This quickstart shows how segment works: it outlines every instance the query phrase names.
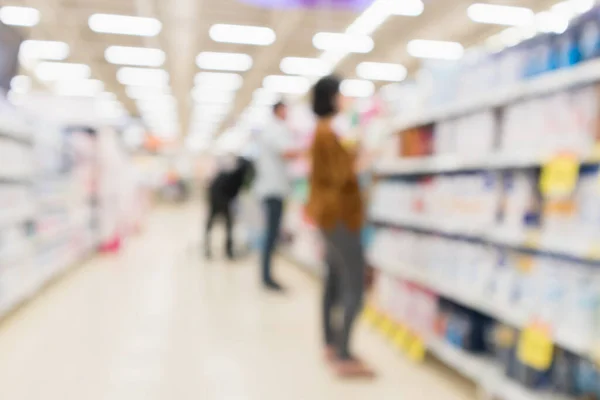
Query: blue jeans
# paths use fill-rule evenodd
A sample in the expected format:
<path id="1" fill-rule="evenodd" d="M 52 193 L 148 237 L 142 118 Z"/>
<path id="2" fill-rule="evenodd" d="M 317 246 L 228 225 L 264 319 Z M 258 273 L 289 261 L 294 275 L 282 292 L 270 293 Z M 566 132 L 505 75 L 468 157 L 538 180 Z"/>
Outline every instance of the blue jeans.
<path id="1" fill-rule="evenodd" d="M 272 258 L 280 232 L 283 210 L 283 198 L 275 197 L 268 197 L 263 200 L 265 215 L 265 234 L 262 252 L 262 258 L 261 262 L 262 266 L 262 277 L 263 283 L 269 283 L 273 282 L 271 271 L 271 266 Z"/>

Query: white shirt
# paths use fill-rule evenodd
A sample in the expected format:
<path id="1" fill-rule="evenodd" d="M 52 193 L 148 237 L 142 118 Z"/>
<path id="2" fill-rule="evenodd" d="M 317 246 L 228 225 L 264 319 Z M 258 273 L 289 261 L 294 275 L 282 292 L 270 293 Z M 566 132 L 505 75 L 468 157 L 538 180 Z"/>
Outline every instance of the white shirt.
<path id="1" fill-rule="evenodd" d="M 287 168 L 287 163 L 283 155 L 287 151 L 291 150 L 293 138 L 290 131 L 283 121 L 273 116 L 271 120 L 257 136 L 258 150 L 256 165 L 256 179 L 254 188 L 258 195 L 263 198 L 270 197 L 276 197 L 283 198 L 289 193 L 290 187 L 290 181 Z"/>

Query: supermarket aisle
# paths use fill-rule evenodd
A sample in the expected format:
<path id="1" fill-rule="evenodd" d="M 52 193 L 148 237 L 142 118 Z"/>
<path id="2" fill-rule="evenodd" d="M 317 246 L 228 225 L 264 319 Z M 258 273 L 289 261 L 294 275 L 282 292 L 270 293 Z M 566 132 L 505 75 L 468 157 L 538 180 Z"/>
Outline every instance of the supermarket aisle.
<path id="1" fill-rule="evenodd" d="M 256 282 L 258 274 L 251 259 L 233 264 L 202 261 L 190 246 L 196 235 L 197 211 L 180 209 L 163 209 L 152 216 L 144 235 L 131 241 L 123 253 L 116 257 L 99 257 L 78 269 L 0 325 L 0 397 L 13 400 L 138 400 L 197 400 L 284 400 L 423 399 L 472 399 L 471 389 L 429 366 L 414 366 L 393 353 L 383 341 L 363 326 L 358 333 L 359 351 L 378 370 L 379 378 L 372 382 L 339 382 L 332 376 L 322 361 L 318 331 L 318 284 L 290 265 L 278 267 L 281 279 L 292 288 L 291 294 L 284 297 L 263 293 Z"/>

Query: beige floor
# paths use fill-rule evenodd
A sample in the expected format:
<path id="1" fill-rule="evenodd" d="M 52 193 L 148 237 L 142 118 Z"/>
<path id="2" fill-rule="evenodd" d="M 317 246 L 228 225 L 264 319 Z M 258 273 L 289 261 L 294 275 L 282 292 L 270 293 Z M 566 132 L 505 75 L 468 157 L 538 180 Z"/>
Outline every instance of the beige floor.
<path id="1" fill-rule="evenodd" d="M 334 400 L 374 399 L 441 400 L 473 399 L 472 392 L 464 383 L 432 365 L 416 366 L 406 361 L 366 327 L 360 326 L 355 338 L 357 351 L 376 368 L 379 377 L 373 382 L 342 382 L 334 378 L 321 359 L 318 317 L 318 283 L 282 261 L 277 262 L 277 273 L 292 291 L 284 297 L 263 293 L 257 283 L 258 271 L 252 258 L 232 264 L 216 261 L 207 264 L 193 249 L 198 211 L 175 209 L 153 213 L 144 235 L 131 241 L 120 256 L 96 258 L 73 272 L 0 324 L 0 399 L 7 400 Z"/>

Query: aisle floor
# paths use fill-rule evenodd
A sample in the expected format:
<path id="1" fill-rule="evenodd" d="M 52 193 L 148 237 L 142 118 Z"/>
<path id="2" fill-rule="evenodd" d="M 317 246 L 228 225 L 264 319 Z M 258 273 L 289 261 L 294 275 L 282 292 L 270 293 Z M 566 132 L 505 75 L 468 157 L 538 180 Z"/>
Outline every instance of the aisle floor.
<path id="1" fill-rule="evenodd" d="M 0 398 L 10 400 L 350 400 L 358 399 L 467 400 L 474 398 L 471 387 L 436 364 L 416 365 L 404 360 L 362 322 L 355 336 L 357 352 L 376 369 L 378 376 L 374 381 L 340 381 L 333 376 L 322 359 L 318 314 L 320 289 L 317 281 L 282 260 L 277 260 L 277 274 L 290 290 L 285 296 L 264 293 L 258 284 L 258 270 L 253 256 L 233 263 L 217 260 L 207 263 L 198 254 L 198 210 L 191 208 L 162 209 L 151 216 L 143 234 L 130 240 L 120 255 L 97 257 L 75 269 L 28 304 L 0 323 Z"/>

